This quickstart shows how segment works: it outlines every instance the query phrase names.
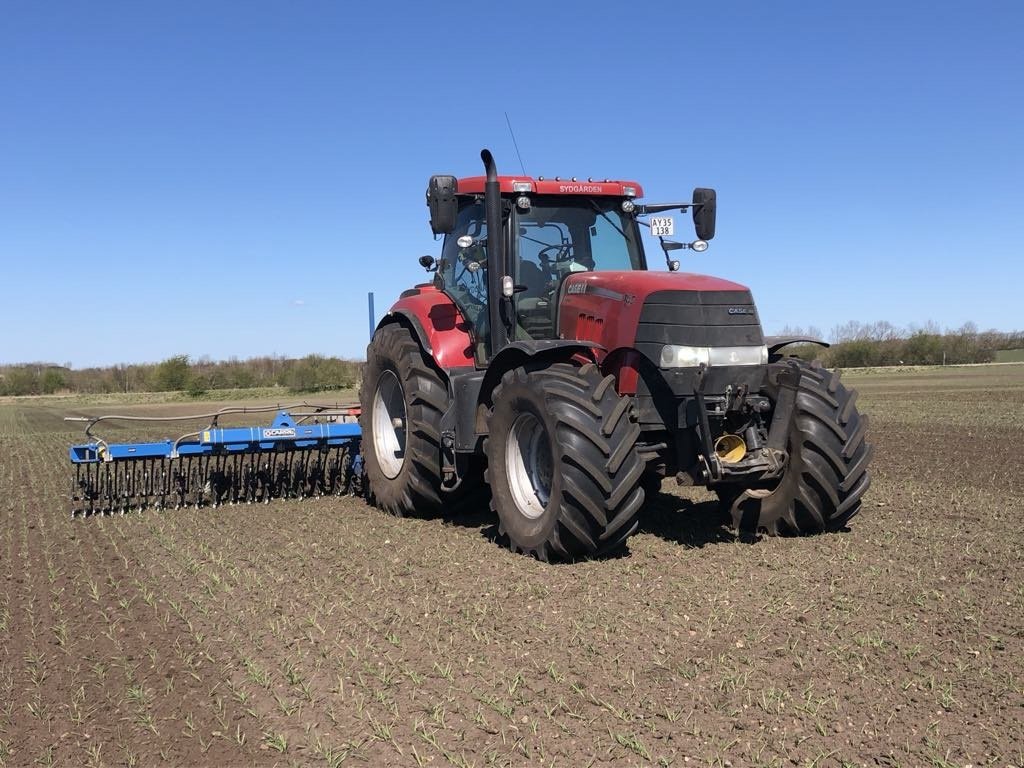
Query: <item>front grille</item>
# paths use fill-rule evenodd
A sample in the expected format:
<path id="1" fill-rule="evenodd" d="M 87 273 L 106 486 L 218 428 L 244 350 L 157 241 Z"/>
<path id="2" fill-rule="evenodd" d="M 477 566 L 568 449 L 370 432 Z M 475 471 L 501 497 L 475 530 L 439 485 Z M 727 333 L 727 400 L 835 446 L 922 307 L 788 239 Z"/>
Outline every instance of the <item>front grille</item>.
<path id="1" fill-rule="evenodd" d="M 657 365 L 664 344 L 696 346 L 755 346 L 764 344 L 764 338 L 750 291 L 663 291 L 649 294 L 642 309 L 636 337 L 636 349 Z"/>

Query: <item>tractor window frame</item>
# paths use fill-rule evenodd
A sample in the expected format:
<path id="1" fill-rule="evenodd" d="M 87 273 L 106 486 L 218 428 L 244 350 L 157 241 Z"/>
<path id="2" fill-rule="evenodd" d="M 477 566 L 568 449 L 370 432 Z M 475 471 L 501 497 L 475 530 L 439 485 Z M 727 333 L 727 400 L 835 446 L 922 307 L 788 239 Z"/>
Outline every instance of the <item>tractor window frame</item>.
<path id="1" fill-rule="evenodd" d="M 445 236 L 434 282 L 436 287 L 444 293 L 456 304 L 466 323 L 472 344 L 475 364 L 478 369 L 485 368 L 497 350 L 491 350 L 491 335 L 489 331 L 489 297 L 487 280 L 490 257 L 488 249 L 485 201 L 483 195 L 460 196 L 455 228 Z M 478 241 L 469 251 L 477 250 L 480 268 L 473 273 L 466 273 L 464 256 L 468 249 L 460 249 L 457 243 L 458 237 L 469 233 Z M 502 234 L 505 254 L 510 254 L 509 231 L 509 207 L 503 199 L 502 224 Z M 465 285 L 472 274 L 475 289 L 459 290 L 458 285 Z M 468 210 L 474 210 L 474 215 L 465 217 Z"/>
<path id="2" fill-rule="evenodd" d="M 521 311 L 520 301 L 537 299 L 530 287 L 532 281 L 525 278 L 523 267 L 524 256 L 520 246 L 524 238 L 530 243 L 530 255 L 525 259 L 536 267 L 541 266 L 535 254 L 538 249 L 536 241 L 542 238 L 522 233 L 527 223 L 535 225 L 530 216 L 536 209 L 580 208 L 594 213 L 595 221 L 593 225 L 570 225 L 563 221 L 550 221 L 547 226 L 537 228 L 542 231 L 551 228 L 553 237 L 559 229 L 558 237 L 563 240 L 567 238 L 573 247 L 578 240 L 583 246 L 577 252 L 584 262 L 589 261 L 586 271 L 647 271 L 646 255 L 636 217 L 621 211 L 619 198 L 601 197 L 571 197 L 555 195 L 531 196 L 531 207 L 526 211 L 513 205 L 507 239 L 508 271 L 516 284 L 528 288 L 514 296 L 515 338 L 528 337 L 538 340 L 558 338 L 558 308 L 566 279 L 572 272 L 545 274 L 549 289 L 540 300 L 541 305 L 546 301 L 551 318 L 544 318 L 543 306 L 534 307 L 528 312 Z M 591 229 L 599 223 L 610 228 L 611 224 L 602 218 L 601 213 L 608 215 L 612 221 L 621 226 L 626 243 L 626 253 L 629 259 L 628 267 L 618 265 L 606 268 L 594 262 L 591 246 L 595 233 Z"/>

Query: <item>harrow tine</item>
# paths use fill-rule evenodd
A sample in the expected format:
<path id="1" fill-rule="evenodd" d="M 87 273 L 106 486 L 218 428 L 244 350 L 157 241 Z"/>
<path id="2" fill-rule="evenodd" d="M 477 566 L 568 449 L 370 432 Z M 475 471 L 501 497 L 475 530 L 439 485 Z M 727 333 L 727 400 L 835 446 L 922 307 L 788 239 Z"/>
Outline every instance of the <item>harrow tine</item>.
<path id="1" fill-rule="evenodd" d="M 146 486 L 144 490 L 144 506 L 148 509 L 155 505 L 157 474 L 157 464 L 156 460 L 151 459 L 146 462 Z"/>
<path id="2" fill-rule="evenodd" d="M 78 502 L 83 501 L 87 491 L 83 486 L 82 475 L 82 465 L 76 465 L 76 469 L 75 476 L 72 482 L 71 500 L 72 500 L 71 516 L 73 519 L 80 510 L 80 506 Z M 88 465 L 86 465 L 86 472 L 88 472 Z"/>
<path id="3" fill-rule="evenodd" d="M 288 499 L 290 487 L 289 484 L 289 468 L 286 456 L 282 458 L 279 454 L 275 454 L 274 459 L 274 464 L 275 468 L 274 473 L 275 478 L 274 483 L 274 487 L 271 494 L 277 498 Z"/>
<path id="4" fill-rule="evenodd" d="M 117 489 L 118 510 L 121 516 L 125 515 L 128 510 L 130 499 L 129 493 L 130 479 L 130 470 L 126 467 L 122 472 L 116 473 Z"/>
<path id="5" fill-rule="evenodd" d="M 246 503 L 251 504 L 256 501 L 259 485 L 259 464 L 257 455 L 251 455 L 248 465 L 248 474 L 245 485 L 246 497 Z"/>
<path id="6" fill-rule="evenodd" d="M 88 499 L 88 507 L 87 514 L 92 515 L 95 509 L 95 501 L 98 497 L 98 491 L 96 485 L 98 482 L 98 473 L 92 465 L 86 465 L 86 492 Z"/>
<path id="7" fill-rule="evenodd" d="M 241 478 L 240 462 L 239 464 L 240 457 L 236 455 L 231 457 L 231 474 L 230 499 L 229 503 L 233 505 L 238 504 L 239 494 L 239 489 Z"/>
<path id="8" fill-rule="evenodd" d="M 180 461 L 178 465 L 174 470 L 174 492 L 176 497 L 175 510 L 180 509 L 184 506 L 187 493 L 187 469 L 180 464 Z"/>
<path id="9" fill-rule="evenodd" d="M 190 482 L 194 492 L 194 509 L 200 509 L 204 503 L 204 495 L 207 491 L 206 479 L 207 477 L 209 460 L 205 457 L 199 457 L 196 461 L 196 465 L 190 476 Z"/>
<path id="10" fill-rule="evenodd" d="M 158 508 L 162 510 L 166 508 L 167 497 L 171 490 L 170 482 L 171 478 L 167 460 L 161 460 L 160 464 L 161 468 L 160 487 L 160 495 Z"/>
<path id="11" fill-rule="evenodd" d="M 103 488 L 103 511 L 108 512 L 113 510 L 114 504 L 113 491 L 111 477 L 111 467 L 105 464 L 102 478 Z"/>
<path id="12" fill-rule="evenodd" d="M 306 473 L 305 468 L 307 457 L 307 452 L 303 451 L 296 457 L 298 460 L 293 462 L 292 476 L 292 484 L 293 498 L 303 498 L 305 494 L 305 477 Z"/>

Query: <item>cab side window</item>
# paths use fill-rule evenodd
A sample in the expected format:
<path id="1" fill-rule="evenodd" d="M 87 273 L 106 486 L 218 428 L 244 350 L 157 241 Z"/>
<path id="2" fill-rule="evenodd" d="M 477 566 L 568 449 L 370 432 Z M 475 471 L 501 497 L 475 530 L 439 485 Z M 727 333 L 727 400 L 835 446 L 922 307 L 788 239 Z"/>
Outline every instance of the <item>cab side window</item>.
<path id="1" fill-rule="evenodd" d="M 483 203 L 471 202 L 461 208 L 454 231 L 446 235 L 438 270 L 444 289 L 458 305 L 464 316 L 472 324 L 475 337 L 479 343 L 487 339 L 488 304 L 487 285 L 487 229 Z M 459 240 L 466 237 L 472 238 L 471 244 L 464 246 L 459 245 Z"/>

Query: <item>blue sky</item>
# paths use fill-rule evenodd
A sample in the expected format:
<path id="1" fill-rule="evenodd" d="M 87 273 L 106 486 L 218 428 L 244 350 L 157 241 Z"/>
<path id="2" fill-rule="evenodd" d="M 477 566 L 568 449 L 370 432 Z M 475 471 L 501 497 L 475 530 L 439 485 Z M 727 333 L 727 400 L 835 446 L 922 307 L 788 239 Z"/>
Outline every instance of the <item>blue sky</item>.
<path id="1" fill-rule="evenodd" d="M 9 1 L 0 6 L 0 258 L 4 285 L 0 363 L 39 360 L 86 365 L 159 360 L 176 353 L 216 358 L 317 353 L 362 357 L 367 340 L 366 291 L 375 291 L 380 314 L 403 288 L 424 278 L 416 258 L 439 249 L 430 234 L 423 194 L 430 173 L 478 174 L 480 147 L 491 147 L 503 172 L 520 168 L 504 119 L 510 115 L 527 170 L 533 175 L 632 178 L 643 183 L 649 201 L 684 199 L 695 185 L 718 188 L 718 234 L 707 253 L 686 255 L 683 269 L 727 277 L 752 287 L 766 330 L 813 325 L 826 331 L 849 320 L 1019 329 L 1024 231 L 1024 5 L 1016 2 L 700 3 L 228 3 L 34 3 Z"/>

